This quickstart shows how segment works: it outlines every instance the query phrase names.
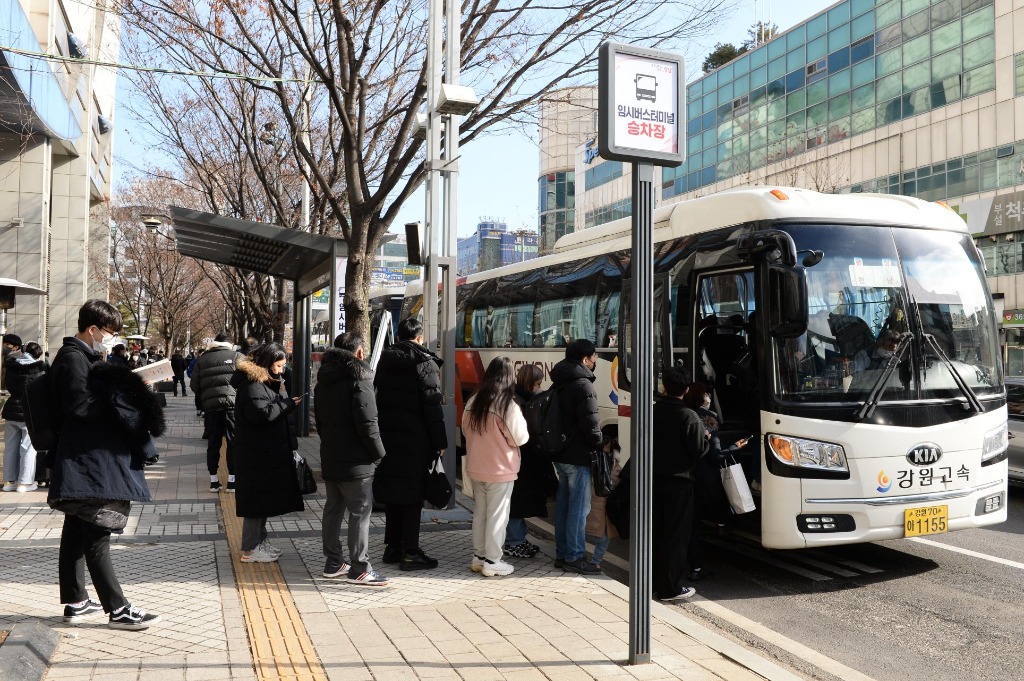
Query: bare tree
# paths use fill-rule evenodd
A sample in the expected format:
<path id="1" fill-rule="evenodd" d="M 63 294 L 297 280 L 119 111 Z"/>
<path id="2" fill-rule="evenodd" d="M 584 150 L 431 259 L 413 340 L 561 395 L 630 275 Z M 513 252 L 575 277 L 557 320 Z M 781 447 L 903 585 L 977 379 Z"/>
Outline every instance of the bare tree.
<path id="1" fill-rule="evenodd" d="M 281 225 L 297 226 L 292 176 L 307 178 L 313 189 L 312 231 L 343 236 L 348 245 L 345 309 L 354 330 L 365 331 L 372 256 L 406 200 L 424 180 L 423 142 L 416 138 L 417 117 L 426 96 L 426 0 L 311 3 L 282 0 L 256 5 L 239 0 L 191 4 L 168 0 L 120 0 L 129 30 L 123 45 L 133 61 L 181 69 L 198 69 L 245 76 L 238 79 L 148 77 L 137 79 L 141 88 L 156 104 L 151 122 L 175 158 L 198 175 L 212 205 L 246 217 L 265 210 Z M 460 145 L 468 143 L 489 131 L 534 120 L 538 99 L 555 87 L 593 83 L 597 47 L 608 39 L 656 47 L 679 47 L 706 31 L 733 0 L 693 0 L 687 4 L 663 0 L 555 0 L 543 3 L 493 0 L 467 0 L 462 3 L 462 80 L 481 96 L 481 104 L 462 121 Z M 234 140 L 225 150 L 190 144 L 196 133 L 182 133 L 183 128 L 208 131 L 216 141 Z M 253 197 L 238 176 L 224 171 L 250 167 L 264 198 Z M 222 155 L 231 153 L 234 163 L 221 166 Z M 308 96 L 308 127 L 303 109 Z"/>

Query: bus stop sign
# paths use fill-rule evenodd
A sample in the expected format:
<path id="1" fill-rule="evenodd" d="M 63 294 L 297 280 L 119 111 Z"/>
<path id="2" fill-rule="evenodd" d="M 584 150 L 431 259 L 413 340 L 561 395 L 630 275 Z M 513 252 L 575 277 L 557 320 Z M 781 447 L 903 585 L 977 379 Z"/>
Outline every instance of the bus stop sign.
<path id="1" fill-rule="evenodd" d="M 613 43 L 603 43 L 599 55 L 599 153 L 603 159 L 675 167 L 682 164 L 685 154 L 685 135 L 681 134 L 680 120 L 684 117 L 684 63 L 682 57 L 673 53 Z"/>

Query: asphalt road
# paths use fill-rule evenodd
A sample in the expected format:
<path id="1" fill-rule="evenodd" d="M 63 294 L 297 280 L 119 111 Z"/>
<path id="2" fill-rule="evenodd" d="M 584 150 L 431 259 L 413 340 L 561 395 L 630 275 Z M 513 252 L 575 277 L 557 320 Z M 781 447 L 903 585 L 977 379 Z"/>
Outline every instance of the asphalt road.
<path id="1" fill-rule="evenodd" d="M 1024 678 L 1024 488 L 1010 488 L 1009 521 L 996 527 L 917 539 L 799 551 L 767 551 L 752 536 L 706 536 L 707 566 L 714 574 L 697 584 L 699 595 L 879 681 L 924 681 L 1007 680 Z M 748 645 L 765 651 L 806 677 L 829 680 L 839 677 L 825 672 L 729 621 L 709 613 L 697 603 L 688 603 L 679 607 Z M 625 543 L 611 547 L 617 555 L 629 554 Z"/>

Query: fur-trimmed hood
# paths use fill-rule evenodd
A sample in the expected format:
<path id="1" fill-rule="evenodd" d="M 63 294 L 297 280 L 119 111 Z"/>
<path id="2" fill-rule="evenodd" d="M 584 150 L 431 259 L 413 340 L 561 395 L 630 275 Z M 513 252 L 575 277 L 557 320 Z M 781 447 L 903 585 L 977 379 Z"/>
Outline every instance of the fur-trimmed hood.
<path id="1" fill-rule="evenodd" d="M 247 358 L 242 358 L 237 361 L 235 366 L 236 370 L 231 383 L 237 387 L 243 382 L 258 383 L 265 383 L 271 380 L 269 371 Z"/>
<path id="2" fill-rule="evenodd" d="M 105 362 L 96 362 L 90 367 L 87 379 L 88 388 L 103 399 L 109 405 L 113 415 L 121 426 L 131 434 L 137 436 L 148 434 L 156 437 L 162 435 L 166 428 L 163 410 L 155 394 L 140 376 L 126 367 Z"/>
<path id="3" fill-rule="evenodd" d="M 330 348 L 324 352 L 317 376 L 317 382 L 333 383 L 340 380 L 351 379 L 358 381 L 372 381 L 373 373 L 368 364 L 357 358 L 355 354 L 349 351 L 335 348 Z"/>

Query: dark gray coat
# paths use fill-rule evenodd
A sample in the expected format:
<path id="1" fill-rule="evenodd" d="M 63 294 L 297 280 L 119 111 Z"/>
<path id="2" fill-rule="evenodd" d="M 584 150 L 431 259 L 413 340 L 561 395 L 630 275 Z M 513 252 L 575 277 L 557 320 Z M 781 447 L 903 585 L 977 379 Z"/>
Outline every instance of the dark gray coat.
<path id="1" fill-rule="evenodd" d="M 384 457 L 385 451 L 380 434 L 373 382 L 373 373 L 367 364 L 348 351 L 331 348 L 324 353 L 317 377 L 314 404 L 315 419 L 320 441 L 322 473 L 324 479 L 340 481 L 373 477 L 378 462 Z"/>
<path id="2" fill-rule="evenodd" d="M 424 480 L 431 462 L 438 452 L 448 446 L 441 403 L 442 397 L 440 374 L 441 360 L 428 350 L 412 341 L 402 341 L 383 351 L 374 380 L 381 436 L 387 454 L 381 462 L 375 475 L 374 488 L 375 499 L 386 504 L 415 504 L 424 501 Z"/>
<path id="3" fill-rule="evenodd" d="M 32 362 L 28 362 L 23 359 L 28 354 L 20 356 L 9 355 L 5 361 L 4 374 L 10 396 L 6 402 L 0 414 L 5 420 L 22 422 L 26 420 L 22 403 L 22 398 L 26 384 L 32 379 L 44 373 L 46 369 L 45 365 L 41 358 Z"/>

